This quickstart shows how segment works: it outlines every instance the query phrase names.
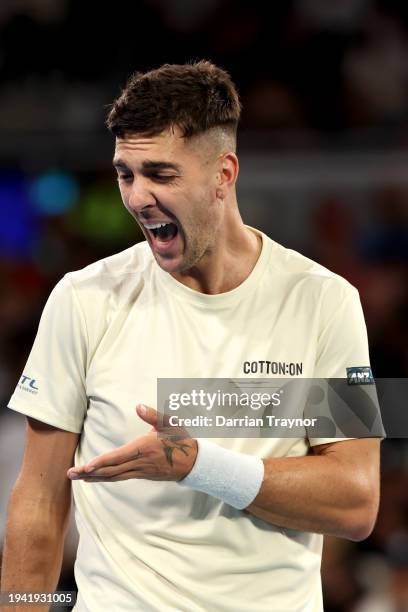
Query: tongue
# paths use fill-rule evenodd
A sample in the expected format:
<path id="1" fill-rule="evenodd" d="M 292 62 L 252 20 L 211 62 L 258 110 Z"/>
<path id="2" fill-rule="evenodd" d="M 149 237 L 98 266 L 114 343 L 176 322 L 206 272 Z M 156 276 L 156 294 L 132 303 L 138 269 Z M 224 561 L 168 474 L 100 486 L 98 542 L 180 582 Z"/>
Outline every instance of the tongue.
<path id="1" fill-rule="evenodd" d="M 176 225 L 172 223 L 170 223 L 163 226 L 161 227 L 156 230 L 156 235 L 159 240 L 165 242 L 169 241 L 175 237 L 178 231 L 178 229 Z"/>

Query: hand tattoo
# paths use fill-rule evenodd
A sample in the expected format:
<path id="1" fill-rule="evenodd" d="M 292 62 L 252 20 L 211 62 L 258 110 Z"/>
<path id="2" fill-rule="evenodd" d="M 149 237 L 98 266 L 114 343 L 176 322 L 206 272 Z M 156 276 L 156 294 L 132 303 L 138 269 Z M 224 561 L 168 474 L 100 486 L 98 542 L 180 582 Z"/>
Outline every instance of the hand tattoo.
<path id="1" fill-rule="evenodd" d="M 174 450 L 179 450 L 183 452 L 187 457 L 189 452 L 185 449 L 191 449 L 191 445 L 179 442 L 169 442 L 162 439 L 161 441 L 163 445 L 163 449 L 165 454 L 166 460 L 173 468 L 173 458 L 172 458 Z"/>

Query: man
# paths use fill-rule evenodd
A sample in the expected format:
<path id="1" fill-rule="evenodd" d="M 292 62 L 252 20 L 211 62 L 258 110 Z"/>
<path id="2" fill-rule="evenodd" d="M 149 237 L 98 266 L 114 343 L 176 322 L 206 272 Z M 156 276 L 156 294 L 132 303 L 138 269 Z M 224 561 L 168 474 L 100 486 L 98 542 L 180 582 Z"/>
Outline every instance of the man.
<path id="1" fill-rule="evenodd" d="M 346 368 L 369 365 L 365 326 L 357 291 L 341 278 L 295 252 L 283 248 L 262 233 L 244 225 L 238 210 L 235 187 L 237 178 L 236 131 L 241 109 L 237 93 L 227 73 L 206 61 L 187 65 L 166 65 L 145 74 L 135 74 L 109 112 L 108 126 L 116 137 L 114 163 L 124 204 L 143 231 L 147 241 L 64 277 L 49 297 L 24 374 L 9 405 L 28 416 L 27 441 L 24 463 L 10 500 L 2 590 L 52 591 L 57 585 L 72 482 L 80 540 L 75 570 L 79 593 L 75 610 L 208 611 L 322 611 L 320 564 L 323 533 L 359 540 L 368 536 L 376 518 L 379 494 L 379 441 L 375 439 L 274 438 L 204 440 L 163 438 L 156 435 L 156 378 L 244 377 L 244 364 L 264 360 L 297 365 L 301 377 L 346 377 Z"/>

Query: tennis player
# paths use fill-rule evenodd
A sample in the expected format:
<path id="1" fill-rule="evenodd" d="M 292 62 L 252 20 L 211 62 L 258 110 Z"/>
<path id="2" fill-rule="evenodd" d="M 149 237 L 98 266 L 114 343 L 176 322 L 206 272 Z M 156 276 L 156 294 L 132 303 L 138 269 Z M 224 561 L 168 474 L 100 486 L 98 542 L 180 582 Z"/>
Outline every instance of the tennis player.
<path id="1" fill-rule="evenodd" d="M 157 435 L 156 378 L 275 377 L 278 371 L 287 378 L 344 378 L 354 368 L 370 371 L 366 329 L 357 290 L 344 279 L 243 223 L 237 203 L 236 188 L 239 166 L 236 151 L 236 133 L 241 109 L 237 92 L 228 74 L 206 60 L 184 65 L 165 65 L 151 72 L 134 74 L 110 109 L 107 124 L 116 139 L 114 162 L 124 205 L 143 231 L 146 241 L 64 277 L 49 296 L 25 370 L 10 401 L 10 408 L 27 415 L 27 438 L 24 462 L 10 499 L 1 588 L 7 591 L 52 591 L 57 587 L 73 488 L 80 541 L 74 570 L 79 591 L 76 612 L 124 611 L 245 612 L 317 612 L 323 610 L 320 571 L 323 533 L 359 541 L 369 536 L 376 518 L 379 496 L 379 439 L 343 439 L 302 436 L 279 438 L 166 439 Z"/>

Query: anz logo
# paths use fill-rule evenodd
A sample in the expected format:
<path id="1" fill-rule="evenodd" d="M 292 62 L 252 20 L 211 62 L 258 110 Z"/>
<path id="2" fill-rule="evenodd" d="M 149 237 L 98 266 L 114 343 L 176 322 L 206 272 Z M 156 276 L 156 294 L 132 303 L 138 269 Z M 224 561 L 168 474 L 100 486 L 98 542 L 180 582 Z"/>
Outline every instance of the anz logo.
<path id="1" fill-rule="evenodd" d="M 347 368 L 347 380 L 349 385 L 355 385 L 374 384 L 374 380 L 372 372 L 370 367 L 353 367 L 351 368 Z"/>
<path id="2" fill-rule="evenodd" d="M 18 385 L 21 390 L 29 392 L 35 394 L 37 394 L 39 390 L 37 386 L 37 381 L 34 379 L 27 376 L 23 374 L 20 380 Z"/>

